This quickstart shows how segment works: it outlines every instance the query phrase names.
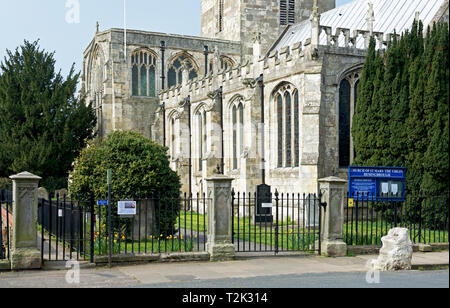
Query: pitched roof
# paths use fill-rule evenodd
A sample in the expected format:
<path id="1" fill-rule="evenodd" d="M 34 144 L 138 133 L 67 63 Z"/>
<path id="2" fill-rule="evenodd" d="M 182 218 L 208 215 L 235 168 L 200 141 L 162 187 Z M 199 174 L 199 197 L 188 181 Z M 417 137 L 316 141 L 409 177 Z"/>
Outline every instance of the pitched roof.
<path id="1" fill-rule="evenodd" d="M 419 18 L 426 26 L 430 24 L 446 0 L 370 0 L 373 4 L 375 18 L 374 27 L 374 32 L 381 32 L 386 34 L 395 32 L 399 34 L 411 28 L 417 11 L 419 13 Z M 320 25 L 331 27 L 334 35 L 336 28 L 346 28 L 352 30 L 367 30 L 367 19 L 369 4 L 369 0 L 356 0 L 352 2 L 321 14 Z M 298 42 L 304 43 L 311 35 L 311 27 L 309 19 L 289 27 L 272 50 L 281 50 L 283 47 L 290 46 Z M 364 48 L 364 40 L 360 37 L 357 42 L 357 48 Z M 320 43 L 326 46 L 326 37 L 322 33 Z"/>

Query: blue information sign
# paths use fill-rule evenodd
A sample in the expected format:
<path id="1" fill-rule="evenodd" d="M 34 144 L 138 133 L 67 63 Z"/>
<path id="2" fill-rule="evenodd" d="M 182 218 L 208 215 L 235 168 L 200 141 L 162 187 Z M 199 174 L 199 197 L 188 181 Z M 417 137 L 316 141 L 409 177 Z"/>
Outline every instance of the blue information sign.
<path id="1" fill-rule="evenodd" d="M 108 200 L 98 200 L 97 203 L 98 206 L 107 206 L 108 204 Z"/>
<path id="2" fill-rule="evenodd" d="M 405 184 L 406 170 L 405 168 L 391 167 L 367 167 L 351 166 L 349 169 L 349 193 L 357 200 L 369 200 L 398 201 L 404 201 L 405 193 Z"/>

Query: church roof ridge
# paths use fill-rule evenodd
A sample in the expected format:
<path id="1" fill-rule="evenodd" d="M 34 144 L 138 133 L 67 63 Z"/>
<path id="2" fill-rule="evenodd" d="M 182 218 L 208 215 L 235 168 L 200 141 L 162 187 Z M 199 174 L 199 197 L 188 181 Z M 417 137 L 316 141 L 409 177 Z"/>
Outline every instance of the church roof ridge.
<path id="1" fill-rule="evenodd" d="M 419 12 L 419 17 L 423 22 L 426 28 L 432 21 L 441 8 L 448 0 L 372 0 L 374 16 L 373 31 L 377 33 L 383 33 L 387 35 L 395 32 L 399 34 L 411 28 L 417 12 Z M 367 21 L 369 0 L 356 0 L 347 4 L 328 11 L 321 14 L 320 21 L 321 29 L 331 28 L 333 33 L 336 29 L 344 29 L 357 34 L 357 32 L 362 33 L 368 29 Z M 290 46 L 297 42 L 301 42 L 305 43 L 307 39 L 311 37 L 311 24 L 309 20 L 306 20 L 293 25 L 281 36 L 277 45 L 273 49 L 280 50 L 286 46 Z M 355 43 L 356 48 L 364 49 L 365 42 L 364 38 L 359 37 Z M 320 39 L 320 45 L 328 45 L 327 37 L 322 35 Z"/>

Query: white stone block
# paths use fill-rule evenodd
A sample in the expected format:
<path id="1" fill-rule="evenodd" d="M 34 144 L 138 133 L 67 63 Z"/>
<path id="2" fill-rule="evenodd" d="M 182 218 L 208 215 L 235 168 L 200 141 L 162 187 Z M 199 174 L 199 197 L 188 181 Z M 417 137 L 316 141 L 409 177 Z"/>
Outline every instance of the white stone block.
<path id="1" fill-rule="evenodd" d="M 371 261 L 370 266 L 373 270 L 387 271 L 404 270 L 411 270 L 411 264 L 413 249 L 411 240 L 409 236 L 409 230 L 405 228 L 393 228 L 388 233 L 388 235 L 383 237 L 382 240 L 383 245 L 380 251 L 378 259 Z"/>

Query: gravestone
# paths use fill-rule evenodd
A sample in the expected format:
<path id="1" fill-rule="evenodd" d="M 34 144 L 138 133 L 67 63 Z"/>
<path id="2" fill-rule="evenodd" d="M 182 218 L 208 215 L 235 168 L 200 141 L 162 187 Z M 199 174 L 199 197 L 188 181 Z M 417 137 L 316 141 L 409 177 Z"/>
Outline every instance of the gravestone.
<path id="1" fill-rule="evenodd" d="M 43 199 L 48 201 L 49 199 L 49 194 L 47 190 L 43 187 L 39 187 L 38 190 L 38 199 Z"/>
<path id="2" fill-rule="evenodd" d="M 272 223 L 273 221 L 272 208 L 271 187 L 262 183 L 261 185 L 257 186 L 257 198 L 256 205 L 255 218 L 254 219 L 255 223 Z"/>
<path id="3" fill-rule="evenodd" d="M 311 228 L 309 227 L 315 228 L 319 226 L 319 221 L 320 217 L 319 212 L 319 205 L 320 201 L 313 195 L 315 194 L 310 194 L 306 197 L 305 204 L 306 208 L 305 213 L 306 217 L 305 218 L 306 228 Z"/>
<path id="4" fill-rule="evenodd" d="M 64 189 L 55 190 L 54 197 L 55 198 L 59 198 L 59 200 L 63 200 L 64 196 L 66 197 L 66 201 L 69 200 L 69 195 L 68 190 L 63 188 Z"/>

